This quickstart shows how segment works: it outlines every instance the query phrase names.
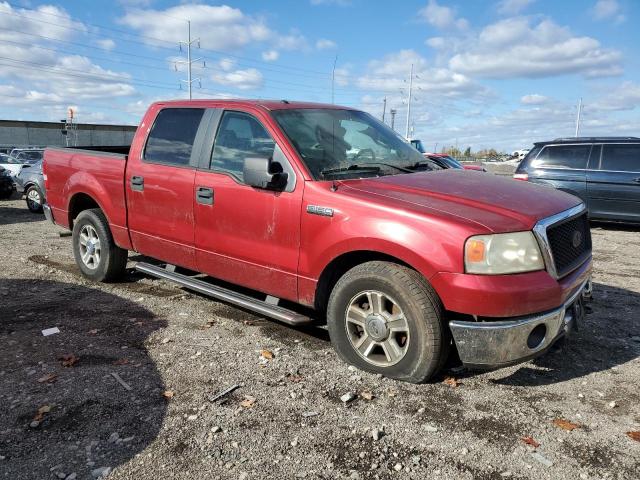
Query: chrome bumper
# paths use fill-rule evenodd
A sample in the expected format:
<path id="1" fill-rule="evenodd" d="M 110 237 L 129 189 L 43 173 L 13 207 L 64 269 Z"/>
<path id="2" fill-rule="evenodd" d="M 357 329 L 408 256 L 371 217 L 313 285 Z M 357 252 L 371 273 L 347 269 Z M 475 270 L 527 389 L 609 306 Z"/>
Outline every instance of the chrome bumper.
<path id="1" fill-rule="evenodd" d="M 562 306 L 550 312 L 507 320 L 484 322 L 450 321 L 449 325 L 461 360 L 466 366 L 478 368 L 495 368 L 519 363 L 535 357 L 545 352 L 557 339 L 566 334 L 574 328 L 577 320 L 584 315 L 582 297 L 590 298 L 591 290 L 591 280 L 587 280 L 572 294 Z"/>
<path id="2" fill-rule="evenodd" d="M 46 203 L 44 203 L 43 206 L 43 211 L 46 219 L 52 223 L 56 224 L 55 223 L 52 212 L 50 206 Z"/>

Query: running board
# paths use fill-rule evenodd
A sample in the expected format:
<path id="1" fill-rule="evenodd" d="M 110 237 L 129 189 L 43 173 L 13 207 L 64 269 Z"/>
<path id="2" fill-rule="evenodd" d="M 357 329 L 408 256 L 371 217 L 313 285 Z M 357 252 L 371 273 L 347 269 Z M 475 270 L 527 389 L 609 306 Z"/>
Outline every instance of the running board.
<path id="1" fill-rule="evenodd" d="M 176 283 L 186 288 L 222 301 L 236 305 L 279 321 L 287 324 L 296 326 L 311 323 L 312 319 L 304 315 L 268 302 L 259 300 L 251 297 L 228 289 L 213 285 L 203 281 L 153 265 L 139 261 L 134 268 L 139 271 L 155 277 L 171 281 Z"/>

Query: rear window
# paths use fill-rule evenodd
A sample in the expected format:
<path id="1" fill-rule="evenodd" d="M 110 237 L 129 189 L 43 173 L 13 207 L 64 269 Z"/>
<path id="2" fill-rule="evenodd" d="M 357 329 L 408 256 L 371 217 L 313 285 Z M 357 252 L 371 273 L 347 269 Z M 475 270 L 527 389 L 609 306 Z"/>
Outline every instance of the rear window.
<path id="1" fill-rule="evenodd" d="M 195 137 L 205 110 L 192 108 L 169 108 L 160 111 L 149 134 L 144 154 L 144 161 L 163 163 L 182 166 L 189 166 L 190 159 Z"/>
<path id="2" fill-rule="evenodd" d="M 636 172 L 640 171 L 640 144 L 605 144 L 603 147 L 601 166 L 601 170 L 620 171 L 627 171 Z"/>
<path id="3" fill-rule="evenodd" d="M 568 168 L 573 169 L 585 169 L 591 148 L 591 144 L 584 144 L 582 145 L 554 145 L 544 147 L 536 159 L 531 161 L 531 166 L 536 168 L 543 167 Z"/>

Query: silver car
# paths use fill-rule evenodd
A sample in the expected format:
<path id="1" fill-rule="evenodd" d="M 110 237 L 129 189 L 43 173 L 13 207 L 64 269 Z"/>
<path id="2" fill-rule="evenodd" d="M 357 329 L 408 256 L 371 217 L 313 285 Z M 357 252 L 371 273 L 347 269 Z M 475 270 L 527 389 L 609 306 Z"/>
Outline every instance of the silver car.
<path id="1" fill-rule="evenodd" d="M 45 195 L 44 180 L 42 170 L 42 160 L 30 165 L 23 165 L 22 169 L 14 178 L 17 192 L 25 195 L 28 208 L 32 213 L 42 213 L 45 200 Z"/>

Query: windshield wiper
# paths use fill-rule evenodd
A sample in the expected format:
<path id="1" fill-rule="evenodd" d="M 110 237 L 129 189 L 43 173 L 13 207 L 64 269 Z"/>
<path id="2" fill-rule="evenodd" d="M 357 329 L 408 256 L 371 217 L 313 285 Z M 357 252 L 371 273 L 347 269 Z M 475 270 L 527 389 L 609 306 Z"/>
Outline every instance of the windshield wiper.
<path id="1" fill-rule="evenodd" d="M 355 170 L 368 170 L 377 172 L 380 171 L 380 167 L 369 167 L 365 165 L 353 164 L 347 167 L 340 167 L 328 169 L 321 171 L 322 176 L 323 175 L 343 172 Z"/>
<path id="2" fill-rule="evenodd" d="M 347 167 L 340 167 L 331 169 L 323 170 L 320 174 L 328 174 L 354 170 L 360 170 L 381 171 L 380 167 L 372 166 L 375 165 L 381 165 L 387 167 L 392 168 L 408 173 L 414 173 L 411 169 L 404 167 L 382 162 L 367 162 L 363 164 L 354 164 Z"/>

